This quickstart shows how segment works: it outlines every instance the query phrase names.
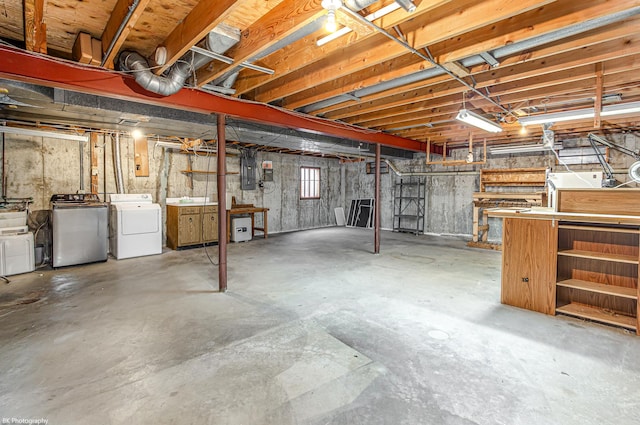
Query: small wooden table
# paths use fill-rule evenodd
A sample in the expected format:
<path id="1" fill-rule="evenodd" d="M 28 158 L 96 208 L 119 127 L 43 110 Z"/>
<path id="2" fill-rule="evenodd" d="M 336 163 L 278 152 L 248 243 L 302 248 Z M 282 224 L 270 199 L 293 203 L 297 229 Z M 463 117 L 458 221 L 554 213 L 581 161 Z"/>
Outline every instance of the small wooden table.
<path id="1" fill-rule="evenodd" d="M 227 210 L 227 242 L 231 241 L 230 240 L 231 228 L 231 216 L 234 215 L 249 214 L 251 217 L 252 239 L 255 235 L 255 230 L 262 231 L 265 239 L 267 239 L 268 235 L 268 208 L 256 207 L 241 206 L 239 207 L 237 206 Z M 263 228 L 255 227 L 254 213 L 263 213 Z"/>

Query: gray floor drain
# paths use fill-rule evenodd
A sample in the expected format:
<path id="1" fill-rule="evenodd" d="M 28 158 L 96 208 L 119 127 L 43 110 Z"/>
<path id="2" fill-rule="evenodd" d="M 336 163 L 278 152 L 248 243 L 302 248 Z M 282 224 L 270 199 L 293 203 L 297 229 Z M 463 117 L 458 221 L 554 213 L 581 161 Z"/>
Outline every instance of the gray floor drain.
<path id="1" fill-rule="evenodd" d="M 428 332 L 428 335 L 432 338 L 438 340 L 445 340 L 449 339 L 449 334 L 443 331 L 439 330 L 433 330 Z"/>

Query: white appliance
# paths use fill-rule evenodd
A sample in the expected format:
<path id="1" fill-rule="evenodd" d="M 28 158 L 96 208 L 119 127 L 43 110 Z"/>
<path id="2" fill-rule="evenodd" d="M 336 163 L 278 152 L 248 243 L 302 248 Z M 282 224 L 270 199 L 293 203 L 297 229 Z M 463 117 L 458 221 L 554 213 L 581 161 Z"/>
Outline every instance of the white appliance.
<path id="1" fill-rule="evenodd" d="M 240 217 L 238 218 L 233 218 L 231 228 L 231 235 L 230 240 L 234 242 L 238 242 L 249 241 L 252 239 L 251 218 L 249 217 Z"/>
<path id="2" fill-rule="evenodd" d="M 151 194 L 111 194 L 110 199 L 110 246 L 111 254 L 117 259 L 121 259 L 158 254 L 162 254 L 162 225 L 161 208 L 159 204 L 153 202 Z"/>
<path id="3" fill-rule="evenodd" d="M 556 193 L 557 189 L 597 188 L 602 188 L 603 171 L 590 171 L 588 172 L 565 172 L 549 173 L 547 177 L 548 186 L 549 186 L 548 206 L 552 207 L 555 210 L 557 210 L 556 200 L 557 201 Z"/>
<path id="4" fill-rule="evenodd" d="M 31 272 L 35 270 L 34 253 L 34 240 L 33 233 L 29 232 L 20 234 L 4 234 L 0 236 L 0 275 L 5 276 L 23 273 Z"/>

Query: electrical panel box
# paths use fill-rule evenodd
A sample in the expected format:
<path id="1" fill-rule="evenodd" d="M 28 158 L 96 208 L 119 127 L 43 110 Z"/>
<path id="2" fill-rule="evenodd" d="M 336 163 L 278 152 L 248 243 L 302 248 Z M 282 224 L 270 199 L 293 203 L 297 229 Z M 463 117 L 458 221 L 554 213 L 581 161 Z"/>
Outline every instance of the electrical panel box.
<path id="1" fill-rule="evenodd" d="M 255 150 L 246 149 L 241 151 L 241 190 L 256 190 L 256 157 L 257 151 Z"/>
<path id="2" fill-rule="evenodd" d="M 251 217 L 232 218 L 231 233 L 230 237 L 231 241 L 236 242 L 250 241 L 252 238 Z"/>

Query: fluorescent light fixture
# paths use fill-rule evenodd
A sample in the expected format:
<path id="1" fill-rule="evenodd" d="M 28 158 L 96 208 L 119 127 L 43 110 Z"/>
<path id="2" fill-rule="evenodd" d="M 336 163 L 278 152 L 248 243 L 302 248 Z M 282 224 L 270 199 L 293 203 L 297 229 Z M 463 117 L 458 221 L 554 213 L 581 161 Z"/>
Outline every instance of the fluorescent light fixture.
<path id="1" fill-rule="evenodd" d="M 365 18 L 371 22 L 384 16 L 400 8 L 400 5 L 394 2 L 382 8 L 377 11 L 366 16 Z M 353 30 L 348 27 L 342 27 L 342 28 L 322 38 L 317 41 L 317 46 L 321 46 L 342 36 L 347 34 Z"/>
<path id="2" fill-rule="evenodd" d="M 590 118 L 595 116 L 595 108 L 586 108 L 577 110 L 537 115 L 519 118 L 519 123 L 524 126 L 537 124 L 552 123 Z M 613 116 L 640 112 L 640 101 L 620 104 L 610 105 L 603 107 L 600 116 Z"/>
<path id="3" fill-rule="evenodd" d="M 20 135 L 40 137 L 44 137 L 53 138 L 76 141 L 86 142 L 90 141 L 88 136 L 73 135 L 71 134 L 48 131 L 37 130 L 14 127 L 0 126 L 0 133 L 4 133 Z"/>
<path id="4" fill-rule="evenodd" d="M 491 132 L 497 133 L 502 131 L 502 127 L 496 123 L 485 118 L 473 112 L 466 109 L 461 109 L 455 119 L 470 125 L 477 127 L 486 131 Z"/>
<path id="5" fill-rule="evenodd" d="M 399 4 L 402 8 L 406 10 L 407 12 L 412 13 L 416 10 L 416 6 L 413 2 L 412 0 L 395 0 L 395 2 Z"/>
<path id="6" fill-rule="evenodd" d="M 540 152 L 545 151 L 550 149 L 548 145 L 546 145 L 539 143 L 541 144 L 519 145 L 501 145 L 489 147 L 490 154 L 495 155 L 502 155 L 520 153 Z"/>
<path id="7" fill-rule="evenodd" d="M 511 144 L 490 146 L 489 150 L 492 155 L 512 154 L 519 153 L 541 152 L 551 150 L 556 150 L 560 151 L 564 148 L 561 142 L 555 143 L 553 136 L 552 131 L 547 129 L 546 131 L 552 134 L 548 134 L 542 138 L 543 143 L 529 144 Z"/>

